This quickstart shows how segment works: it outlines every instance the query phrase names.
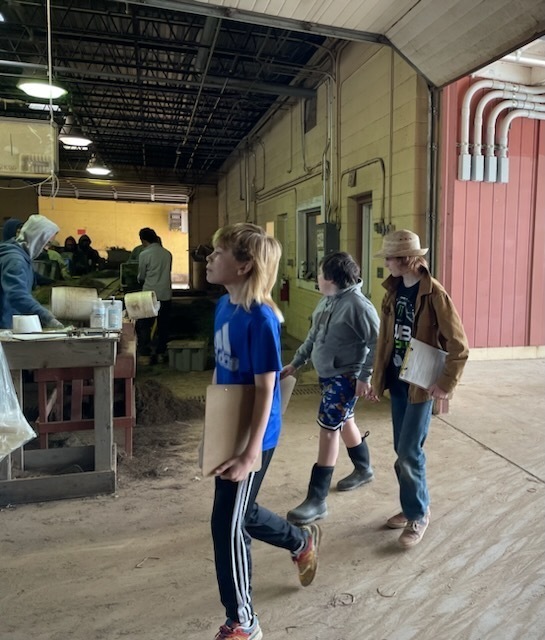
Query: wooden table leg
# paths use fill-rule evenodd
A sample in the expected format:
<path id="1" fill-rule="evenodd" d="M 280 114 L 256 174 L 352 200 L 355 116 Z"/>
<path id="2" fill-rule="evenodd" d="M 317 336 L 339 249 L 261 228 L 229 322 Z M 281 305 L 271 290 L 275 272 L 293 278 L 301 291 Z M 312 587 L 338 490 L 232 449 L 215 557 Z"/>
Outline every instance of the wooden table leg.
<path id="1" fill-rule="evenodd" d="M 113 456 L 113 366 L 94 367 L 94 409 L 95 431 L 95 471 L 109 471 L 115 468 Z"/>
<path id="2" fill-rule="evenodd" d="M 11 480 L 11 456 L 7 455 L 0 463 L 0 480 Z"/>
<path id="3" fill-rule="evenodd" d="M 22 411 L 24 411 L 23 384 L 22 370 L 15 370 L 11 371 L 12 379 L 14 386 L 19 402 Z M 21 471 L 25 470 L 24 469 L 24 448 L 20 447 L 12 453 L 12 462 L 16 462 Z"/>

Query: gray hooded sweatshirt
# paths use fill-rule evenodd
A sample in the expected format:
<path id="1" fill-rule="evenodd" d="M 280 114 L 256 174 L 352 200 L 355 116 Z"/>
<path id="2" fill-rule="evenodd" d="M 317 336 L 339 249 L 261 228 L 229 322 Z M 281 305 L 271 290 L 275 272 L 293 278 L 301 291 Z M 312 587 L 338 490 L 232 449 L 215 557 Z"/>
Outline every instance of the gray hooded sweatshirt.
<path id="1" fill-rule="evenodd" d="M 364 382 L 370 381 L 379 326 L 379 318 L 376 310 L 368 298 L 362 294 L 361 282 L 341 290 L 332 296 L 324 296 L 317 305 L 312 316 L 312 326 L 304 342 L 295 353 L 292 364 L 297 368 L 305 364 L 310 357 L 319 377 L 331 377 L 343 374 L 352 374 Z"/>
<path id="2" fill-rule="evenodd" d="M 59 229 L 57 225 L 42 215 L 36 214 L 30 216 L 21 229 L 16 239 L 0 243 L 0 328 L 11 328 L 13 315 L 18 314 L 38 314 L 43 326 L 55 326 L 56 321 L 52 313 L 39 304 L 33 297 L 31 293 L 34 277 L 32 261 L 41 253 L 47 243 L 52 239 Z"/>

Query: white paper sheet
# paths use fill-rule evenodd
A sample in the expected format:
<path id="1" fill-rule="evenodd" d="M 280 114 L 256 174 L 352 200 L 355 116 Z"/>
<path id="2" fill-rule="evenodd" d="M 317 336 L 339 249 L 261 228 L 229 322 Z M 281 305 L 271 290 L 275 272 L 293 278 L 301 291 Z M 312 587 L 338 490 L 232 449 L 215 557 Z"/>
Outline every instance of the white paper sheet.
<path id="1" fill-rule="evenodd" d="M 399 379 L 427 390 L 432 384 L 436 383 L 444 367 L 447 352 L 427 344 L 412 337 L 410 344 L 406 352 L 405 357 L 400 370 Z"/>

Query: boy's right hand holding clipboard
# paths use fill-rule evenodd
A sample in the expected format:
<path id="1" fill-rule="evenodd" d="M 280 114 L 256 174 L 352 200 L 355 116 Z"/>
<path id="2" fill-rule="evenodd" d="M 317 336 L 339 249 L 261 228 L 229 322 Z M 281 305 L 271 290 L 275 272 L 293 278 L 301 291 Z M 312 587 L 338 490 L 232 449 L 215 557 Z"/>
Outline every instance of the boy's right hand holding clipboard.
<path id="1" fill-rule="evenodd" d="M 249 438 L 248 426 L 251 422 L 255 395 L 255 385 L 228 385 L 212 384 L 207 387 L 204 428 L 199 459 L 203 477 L 214 477 L 223 464 L 242 454 L 247 446 Z M 284 414 L 297 380 L 291 375 L 280 381 L 282 414 Z M 258 456 L 249 471 L 259 471 L 261 467 L 261 456 Z"/>

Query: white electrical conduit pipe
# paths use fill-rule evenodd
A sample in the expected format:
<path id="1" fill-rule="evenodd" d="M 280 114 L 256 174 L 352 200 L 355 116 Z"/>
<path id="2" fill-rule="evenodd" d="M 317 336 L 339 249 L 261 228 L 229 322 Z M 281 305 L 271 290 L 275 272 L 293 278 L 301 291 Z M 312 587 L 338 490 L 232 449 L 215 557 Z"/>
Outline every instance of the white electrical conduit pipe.
<path id="1" fill-rule="evenodd" d="M 516 90 L 515 85 L 501 81 L 491 80 L 482 80 L 475 83 L 469 87 L 464 96 L 461 109 L 461 130 L 460 153 L 465 155 L 469 153 L 470 110 L 472 99 L 477 92 L 483 89 Z"/>
<path id="2" fill-rule="evenodd" d="M 544 95 L 535 95 L 527 93 L 524 91 L 519 92 L 511 91 L 494 90 L 487 93 L 480 99 L 475 110 L 473 124 L 474 128 L 472 157 L 471 164 L 471 180 L 482 181 L 484 172 L 484 158 L 482 154 L 482 150 L 483 114 L 485 109 L 490 102 L 501 98 L 521 100 L 525 102 L 536 103 L 545 103 L 545 87 L 543 87 Z M 525 90 L 525 87 L 520 88 Z"/>
<path id="3" fill-rule="evenodd" d="M 508 183 L 509 165 L 509 159 L 507 158 L 508 142 L 507 144 L 509 129 L 511 124 L 514 119 L 521 117 L 532 119 L 536 119 L 545 121 L 545 106 L 540 106 L 534 111 L 530 111 L 526 109 L 515 110 L 506 115 L 499 128 L 499 147 L 498 170 L 497 182 L 504 183 Z"/>
<path id="4" fill-rule="evenodd" d="M 500 103 L 493 108 L 490 114 L 487 125 L 487 142 L 484 173 L 484 180 L 487 182 L 495 182 L 497 178 L 497 158 L 494 154 L 495 146 L 495 132 L 497 119 L 502 111 L 506 109 L 512 108 L 520 110 L 545 112 L 545 105 L 543 105 L 528 101 L 507 100 Z"/>
<path id="5" fill-rule="evenodd" d="M 469 87 L 464 96 L 461 111 L 461 132 L 460 151 L 458 171 L 458 179 L 463 180 L 469 180 L 471 177 L 471 159 L 469 151 L 470 111 L 472 98 L 479 91 L 485 89 L 495 89 L 518 92 L 522 90 L 526 93 L 531 94 L 536 94 L 545 93 L 545 87 L 528 87 L 523 85 L 494 80 L 480 80 Z"/>
<path id="6" fill-rule="evenodd" d="M 510 54 L 501 59 L 502 61 L 509 62 L 513 62 L 526 65 L 538 67 L 545 67 L 545 59 L 538 58 L 530 55 L 526 56 L 522 55 L 518 56 L 517 54 Z"/>

